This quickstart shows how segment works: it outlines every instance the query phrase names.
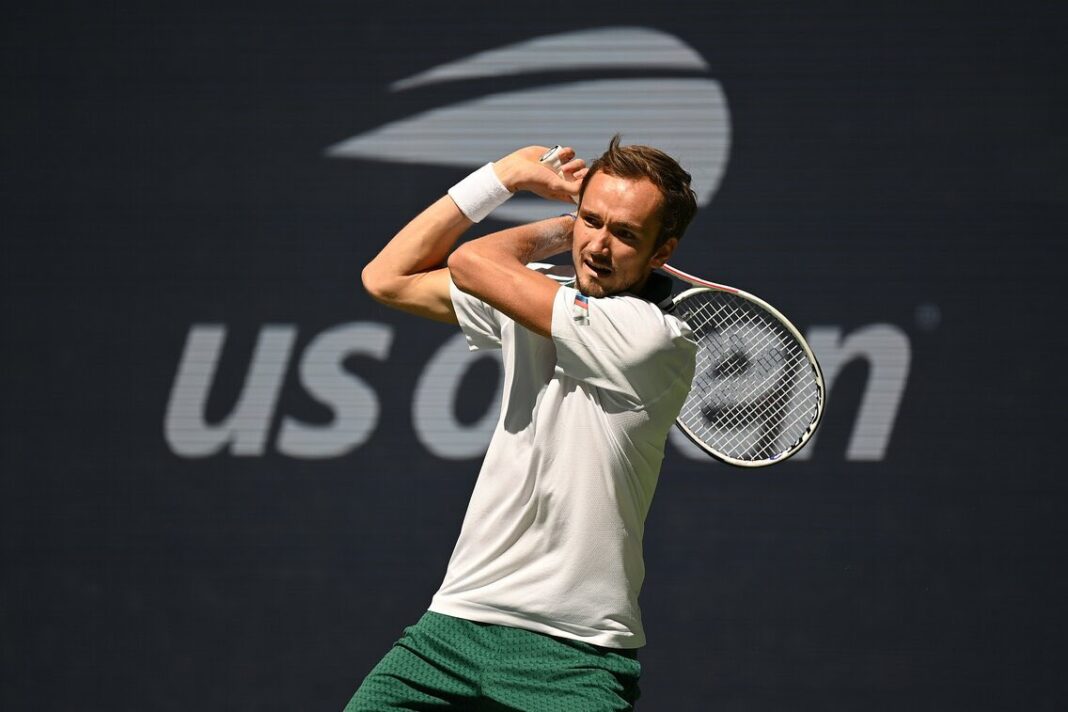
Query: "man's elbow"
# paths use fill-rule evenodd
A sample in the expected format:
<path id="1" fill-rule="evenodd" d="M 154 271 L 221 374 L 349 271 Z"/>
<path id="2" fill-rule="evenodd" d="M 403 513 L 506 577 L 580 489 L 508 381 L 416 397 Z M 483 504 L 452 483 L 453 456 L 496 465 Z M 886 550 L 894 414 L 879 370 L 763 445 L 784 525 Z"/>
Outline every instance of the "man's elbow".
<path id="1" fill-rule="evenodd" d="M 469 249 L 465 249 L 468 245 L 462 245 L 452 252 L 447 259 L 447 266 L 453 283 L 459 288 L 463 289 L 468 276 L 472 259 Z"/>
<path id="2" fill-rule="evenodd" d="M 373 262 L 365 266 L 361 274 L 362 285 L 367 293 L 376 300 L 388 304 L 396 301 L 400 293 L 398 280 L 389 276 Z"/>
<path id="3" fill-rule="evenodd" d="M 473 243 L 466 243 L 458 248 L 449 256 L 447 264 L 453 283 L 462 290 L 470 292 L 474 285 L 474 281 L 480 273 L 480 266 L 481 258 Z"/>

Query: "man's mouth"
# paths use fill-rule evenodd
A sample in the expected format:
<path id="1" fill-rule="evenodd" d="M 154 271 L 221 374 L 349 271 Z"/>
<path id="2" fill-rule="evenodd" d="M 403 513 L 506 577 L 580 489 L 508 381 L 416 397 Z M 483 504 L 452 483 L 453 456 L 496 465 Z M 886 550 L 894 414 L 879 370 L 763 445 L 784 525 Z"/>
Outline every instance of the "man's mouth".
<path id="1" fill-rule="evenodd" d="M 587 258 L 584 262 L 585 266 L 598 277 L 606 277 L 612 273 L 612 269 L 607 266 L 598 264 Z"/>

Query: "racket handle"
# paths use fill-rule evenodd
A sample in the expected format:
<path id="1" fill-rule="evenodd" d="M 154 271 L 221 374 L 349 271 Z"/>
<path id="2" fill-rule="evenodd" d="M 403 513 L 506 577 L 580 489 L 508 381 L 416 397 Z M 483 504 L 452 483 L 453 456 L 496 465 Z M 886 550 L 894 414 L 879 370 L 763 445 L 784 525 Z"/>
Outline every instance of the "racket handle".
<path id="1" fill-rule="evenodd" d="M 544 153 L 539 159 L 539 163 L 548 167 L 558 174 L 560 173 L 562 166 L 562 162 L 559 156 L 559 154 L 562 148 L 560 145 L 555 145 Z"/>
<path id="2" fill-rule="evenodd" d="M 538 162 L 548 167 L 562 177 L 563 177 L 561 170 L 563 164 L 559 156 L 562 146 L 556 145 L 551 148 L 543 154 Z M 572 196 L 575 203 L 579 202 L 579 196 Z"/>

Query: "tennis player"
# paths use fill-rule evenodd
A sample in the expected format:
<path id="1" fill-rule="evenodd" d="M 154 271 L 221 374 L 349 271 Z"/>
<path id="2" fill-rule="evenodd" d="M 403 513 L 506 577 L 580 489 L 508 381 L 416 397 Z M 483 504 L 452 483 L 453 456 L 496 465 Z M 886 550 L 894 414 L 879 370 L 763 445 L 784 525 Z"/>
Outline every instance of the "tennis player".
<path id="1" fill-rule="evenodd" d="M 455 709 L 571 712 L 632 709 L 639 695 L 637 650 L 646 642 L 637 598 L 644 578 L 642 538 L 669 431 L 691 386 L 696 348 L 686 325 L 657 306 L 670 292 L 669 279 L 651 271 L 667 261 L 697 209 L 689 175 L 668 155 L 646 146 L 621 146 L 617 135 L 606 152 L 588 168 L 565 147 L 561 175 L 538 162 L 546 147 L 526 147 L 472 173 L 405 226 L 363 270 L 363 284 L 382 303 L 425 317 L 460 324 L 471 349 L 502 349 L 506 380 L 501 415 L 484 460 L 445 578 L 424 616 L 404 634 L 364 680 L 345 710 L 356 711 Z M 453 247 L 463 233 L 519 189 L 579 205 L 577 213 L 508 229 Z M 566 285 L 527 265 L 570 250 L 576 276 Z"/>

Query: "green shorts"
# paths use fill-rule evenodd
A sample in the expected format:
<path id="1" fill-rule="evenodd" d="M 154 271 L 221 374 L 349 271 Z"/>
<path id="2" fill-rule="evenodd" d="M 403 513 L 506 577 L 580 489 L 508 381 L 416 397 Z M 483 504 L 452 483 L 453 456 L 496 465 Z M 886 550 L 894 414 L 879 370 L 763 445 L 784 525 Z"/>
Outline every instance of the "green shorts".
<path id="1" fill-rule="evenodd" d="M 536 712 L 602 712 L 631 709 L 640 694 L 638 683 L 640 672 L 636 651 L 606 648 L 511 627 L 474 622 L 428 611 L 416 625 L 410 627 L 368 675 L 346 707 L 345 712 L 381 712 L 385 710 L 424 710 L 453 709 L 505 712 L 509 711 Z"/>

